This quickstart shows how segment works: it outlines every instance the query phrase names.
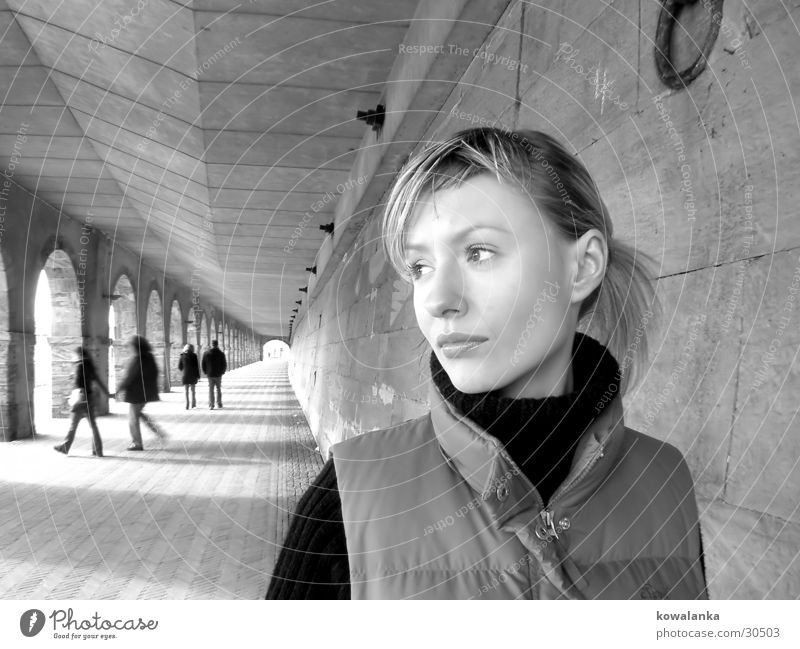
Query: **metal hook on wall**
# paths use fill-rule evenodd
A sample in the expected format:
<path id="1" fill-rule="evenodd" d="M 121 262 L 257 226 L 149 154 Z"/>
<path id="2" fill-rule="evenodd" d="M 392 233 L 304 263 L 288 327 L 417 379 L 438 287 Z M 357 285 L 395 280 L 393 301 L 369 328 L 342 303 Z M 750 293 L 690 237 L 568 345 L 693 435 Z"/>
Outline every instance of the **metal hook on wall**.
<path id="1" fill-rule="evenodd" d="M 673 30 L 684 5 L 695 4 L 697 0 L 662 0 L 662 4 L 657 25 L 655 41 L 655 62 L 659 79 L 670 88 L 678 90 L 686 87 L 705 69 L 709 55 L 718 35 L 722 18 L 722 12 L 723 0 L 702 0 L 702 4 L 711 14 L 711 23 L 701 48 L 701 52 L 690 66 L 681 71 L 677 70 L 672 61 L 671 45 Z"/>

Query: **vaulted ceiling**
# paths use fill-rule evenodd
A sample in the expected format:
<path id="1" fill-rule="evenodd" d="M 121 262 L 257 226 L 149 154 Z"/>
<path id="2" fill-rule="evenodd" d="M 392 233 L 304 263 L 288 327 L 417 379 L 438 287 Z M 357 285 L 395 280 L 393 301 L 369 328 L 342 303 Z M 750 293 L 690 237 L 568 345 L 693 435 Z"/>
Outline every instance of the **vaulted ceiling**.
<path id="1" fill-rule="evenodd" d="M 317 227 L 333 220 L 335 186 L 346 182 L 365 128 L 355 117 L 357 110 L 375 107 L 418 0 L 137 0 L 0 0 L 0 163 L 6 164 L 21 124 L 27 124 L 25 150 L 15 170 L 14 180 L 75 219 L 86 220 L 169 276 L 189 285 L 192 275 L 200 282 L 201 300 L 224 309 L 263 335 L 287 335 L 287 320 L 326 234 Z"/>

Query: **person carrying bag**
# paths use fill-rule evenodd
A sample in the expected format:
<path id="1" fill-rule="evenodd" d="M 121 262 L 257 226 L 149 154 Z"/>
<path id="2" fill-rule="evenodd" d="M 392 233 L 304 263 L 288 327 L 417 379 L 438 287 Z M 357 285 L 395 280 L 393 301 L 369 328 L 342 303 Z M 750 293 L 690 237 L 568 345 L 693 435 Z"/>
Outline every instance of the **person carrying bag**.
<path id="1" fill-rule="evenodd" d="M 68 403 L 71 409 L 71 423 L 65 440 L 54 448 L 57 452 L 68 454 L 76 433 L 77 427 L 81 420 L 85 417 L 89 420 L 93 435 L 92 456 L 103 457 L 102 441 L 95 418 L 94 411 L 93 394 L 91 390 L 92 382 L 96 383 L 107 396 L 112 396 L 97 374 L 95 366 L 87 350 L 80 346 L 75 349 L 73 389 L 68 398 Z"/>

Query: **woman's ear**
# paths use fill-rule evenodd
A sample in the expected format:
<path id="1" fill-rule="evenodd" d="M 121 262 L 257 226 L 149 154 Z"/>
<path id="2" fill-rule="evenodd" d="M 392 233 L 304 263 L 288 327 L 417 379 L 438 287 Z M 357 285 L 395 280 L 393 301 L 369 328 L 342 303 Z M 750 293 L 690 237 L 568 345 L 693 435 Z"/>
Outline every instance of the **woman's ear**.
<path id="1" fill-rule="evenodd" d="M 582 302 L 589 297 L 602 281 L 606 271 L 608 260 L 608 248 L 606 240 L 601 231 L 597 229 L 590 229 L 574 242 L 576 269 L 573 280 L 571 301 L 573 304 Z"/>

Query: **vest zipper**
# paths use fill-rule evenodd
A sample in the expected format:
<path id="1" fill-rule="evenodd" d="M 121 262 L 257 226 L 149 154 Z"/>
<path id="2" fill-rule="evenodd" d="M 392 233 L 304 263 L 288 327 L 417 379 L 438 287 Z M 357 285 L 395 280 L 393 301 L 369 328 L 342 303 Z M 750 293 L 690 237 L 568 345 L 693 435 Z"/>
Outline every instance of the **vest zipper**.
<path id="1" fill-rule="evenodd" d="M 540 516 L 542 520 L 543 524 L 545 528 L 555 539 L 559 539 L 553 520 L 554 520 L 553 511 L 548 507 L 541 511 Z"/>

